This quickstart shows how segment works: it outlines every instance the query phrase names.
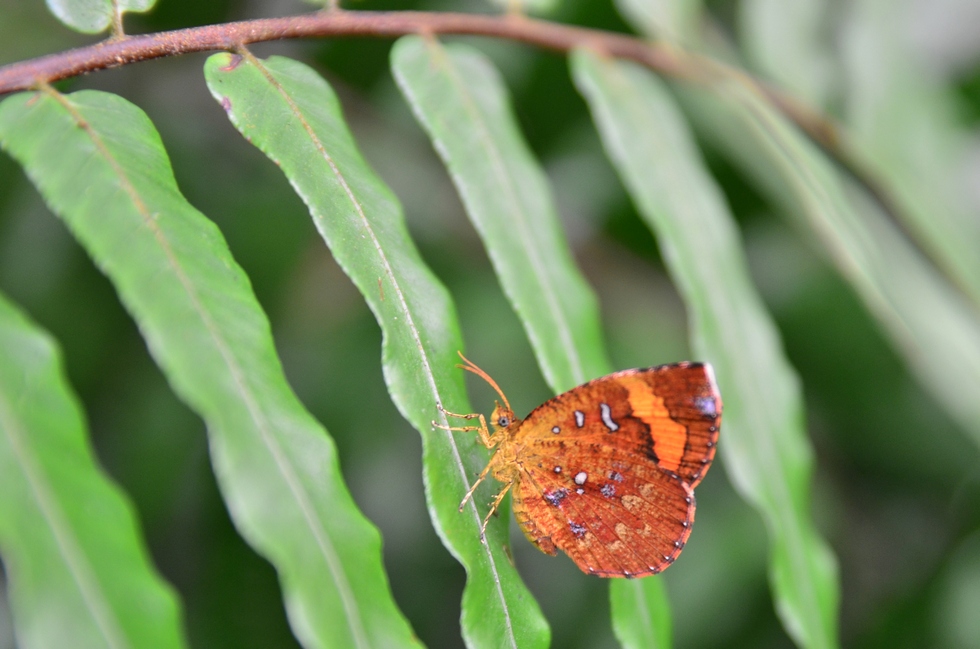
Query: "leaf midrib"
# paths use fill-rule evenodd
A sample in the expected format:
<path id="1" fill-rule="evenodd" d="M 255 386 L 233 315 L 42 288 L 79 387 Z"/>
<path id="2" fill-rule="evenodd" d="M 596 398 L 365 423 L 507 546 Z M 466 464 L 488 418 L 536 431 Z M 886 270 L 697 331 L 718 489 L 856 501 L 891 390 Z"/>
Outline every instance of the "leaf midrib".
<path id="1" fill-rule="evenodd" d="M 81 592 L 83 601 L 107 645 L 113 649 L 127 649 L 130 645 L 111 606 L 107 603 L 104 591 L 84 552 L 79 546 L 71 526 L 44 476 L 44 471 L 38 466 L 34 456 L 24 442 L 26 435 L 4 394 L 0 390 L 0 427 L 4 432 L 34 496 L 38 508 L 52 533 L 59 551 L 67 566 L 69 573 Z"/>
<path id="2" fill-rule="evenodd" d="M 348 620 L 353 620 L 351 630 L 358 647 L 369 647 L 353 595 L 343 575 L 339 560 L 326 531 L 318 524 L 315 509 L 297 477 L 295 469 L 281 448 L 246 382 L 243 371 L 200 298 L 196 290 L 173 251 L 169 241 L 156 222 L 136 188 L 104 142 L 66 97 L 49 88 L 46 92 L 62 105 L 79 127 L 83 129 L 111 168 L 164 254 L 191 302 L 194 311 L 198 314 L 233 378 L 235 386 L 266 446 L 301 511 L 326 563 L 338 584 Z"/>
<path id="3" fill-rule="evenodd" d="M 515 222 L 520 232 L 519 240 L 526 256 L 534 268 L 534 273 L 541 285 L 540 294 L 544 296 L 567 357 L 571 365 L 572 377 L 575 386 L 587 380 L 571 329 L 564 312 L 556 300 L 557 292 L 536 247 L 530 244 L 536 239 L 529 233 L 528 216 L 518 196 L 518 192 L 506 170 L 500 151 L 496 146 L 488 124 L 475 101 L 442 48 L 433 38 L 426 38 L 426 46 L 433 52 L 432 57 L 438 61 L 447 78 L 462 99 L 465 110 L 479 136 L 479 140 L 490 161 L 495 176 L 511 206 Z M 546 369 L 552 359 L 543 356 Z M 529 327 L 531 335 L 536 338 L 536 329 Z M 551 383 L 559 379 L 552 371 Z M 525 322 L 531 321 L 525 314 Z"/>
<path id="4" fill-rule="evenodd" d="M 407 327 L 410 332 L 425 370 L 424 374 L 434 400 L 438 403 L 442 403 L 428 354 L 422 342 L 421 335 L 402 288 L 370 221 L 367 217 L 361 203 L 305 115 L 289 94 L 257 58 L 249 53 L 245 57 L 257 67 L 272 87 L 277 91 L 306 132 L 340 184 L 363 226 L 368 234 L 396 294 Z M 506 622 L 506 631 L 511 646 L 517 648 L 517 644 L 508 604 L 504 595 L 494 556 L 484 541 L 482 546 L 490 564 L 495 586 Z M 458 446 L 453 435 L 447 432 L 455 464 L 462 481 L 467 489 L 471 486 Z M 482 522 L 472 498 L 467 506 L 477 524 Z M 441 423 L 448 425 L 448 420 L 440 409 Z"/>
<path id="5" fill-rule="evenodd" d="M 751 430 L 776 429 L 778 423 L 765 416 L 759 421 L 757 409 L 749 407 L 741 409 L 745 413 L 751 413 L 750 418 L 765 424 L 757 428 L 751 425 L 745 436 L 749 439 L 757 457 L 765 458 L 769 466 L 777 466 L 784 480 L 773 480 L 774 474 L 763 472 L 763 480 L 768 486 L 767 490 L 773 495 L 781 519 L 785 521 L 796 521 L 798 517 L 785 487 L 789 483 L 785 472 L 787 463 L 780 461 L 781 455 L 777 446 L 767 443 L 757 435 L 751 434 Z M 621 69 L 614 65 L 603 66 L 609 73 L 611 82 L 617 85 L 620 92 L 631 95 L 633 99 L 624 103 L 630 114 L 630 120 L 636 123 L 643 123 L 645 116 L 638 113 L 636 96 L 632 91 L 632 85 L 625 79 Z M 791 553 L 797 570 L 794 574 L 809 574 L 810 571 L 800 550 L 806 547 L 797 524 L 781 526 L 787 536 L 788 545 L 799 550 Z M 739 393 L 765 394 L 757 372 L 740 372 L 744 380 L 736 381 Z M 733 305 L 724 291 L 719 291 L 713 302 L 722 313 L 727 313 L 733 322 L 740 321 L 740 310 Z M 805 593 L 810 605 L 804 604 L 801 614 L 812 615 L 819 610 L 819 600 L 811 579 L 805 579 Z M 731 327 L 718 327 L 720 334 L 724 340 L 723 349 L 739 349 L 744 343 Z M 646 129 L 647 134 L 662 145 L 665 141 L 656 130 Z M 824 629 L 818 614 L 810 629 Z M 752 382 L 753 391 L 744 389 L 746 379 Z M 682 186 L 683 174 L 674 176 L 677 184 Z M 665 173 L 671 174 L 675 167 L 669 165 Z M 742 399 L 742 403 L 754 403 L 752 399 Z"/>

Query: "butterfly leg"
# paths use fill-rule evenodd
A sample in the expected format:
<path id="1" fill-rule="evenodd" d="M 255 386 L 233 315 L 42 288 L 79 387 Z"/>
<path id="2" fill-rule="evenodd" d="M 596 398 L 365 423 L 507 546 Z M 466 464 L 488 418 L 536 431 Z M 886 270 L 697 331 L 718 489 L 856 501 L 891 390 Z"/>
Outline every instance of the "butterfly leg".
<path id="1" fill-rule="evenodd" d="M 485 530 L 490 518 L 497 510 L 500 504 L 515 482 L 508 482 L 496 496 L 490 507 L 490 509 L 483 522 L 481 528 L 481 538 L 485 537 Z"/>
<path id="2" fill-rule="evenodd" d="M 453 431 L 466 432 L 477 431 L 481 443 L 488 448 L 492 448 L 497 443 L 492 441 L 485 415 L 478 413 L 462 414 L 452 413 L 443 409 L 441 405 L 437 406 L 446 416 L 464 419 L 479 419 L 480 425 L 478 426 L 473 425 L 469 426 L 454 427 L 440 424 L 434 421 L 430 422 L 434 427 L 446 430 Z"/>
<path id="3" fill-rule="evenodd" d="M 477 488 L 487 476 L 491 469 L 492 464 L 488 464 L 479 475 L 464 497 L 459 506 L 459 511 L 462 511 L 467 502 L 468 502 L 475 492 Z"/>

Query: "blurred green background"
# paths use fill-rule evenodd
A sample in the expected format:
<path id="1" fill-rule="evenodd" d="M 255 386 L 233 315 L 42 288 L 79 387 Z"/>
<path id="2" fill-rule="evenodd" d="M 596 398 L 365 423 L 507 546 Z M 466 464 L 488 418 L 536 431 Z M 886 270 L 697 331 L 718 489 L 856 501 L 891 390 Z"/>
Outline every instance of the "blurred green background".
<path id="1" fill-rule="evenodd" d="M 980 451 L 919 386 L 810 235 L 790 228 L 732 167 L 707 147 L 705 153 L 740 223 L 755 280 L 779 324 L 787 353 L 803 379 L 810 435 L 816 448 L 815 517 L 839 559 L 843 590 L 841 620 L 843 644 L 855 647 L 980 647 Z M 395 598 L 428 647 L 461 647 L 458 619 L 464 572 L 445 550 L 431 528 L 422 490 L 419 435 L 394 410 L 381 377 L 379 329 L 359 295 L 330 257 L 303 207 L 276 167 L 237 135 L 204 86 L 201 54 L 133 65 L 66 82 L 65 89 L 96 88 L 116 92 L 143 108 L 160 131 L 185 196 L 219 225 L 270 317 L 287 376 L 302 400 L 337 440 L 344 474 L 358 504 L 384 534 L 385 561 Z M 174 397 L 109 285 L 7 157 L 0 155 L 0 288 L 61 342 L 72 384 L 82 398 L 100 461 L 135 501 L 157 567 L 182 595 L 190 640 L 195 647 L 297 647 L 285 619 L 274 571 L 237 537 L 213 481 L 202 422 Z M 512 43 L 473 39 L 505 73 L 525 135 L 547 169 L 572 246 L 601 303 L 608 345 L 616 368 L 646 366 L 689 358 L 684 310 L 663 269 L 654 240 L 638 217 L 603 154 L 584 104 L 572 86 L 564 58 Z M 339 92 L 349 121 L 368 160 L 402 199 L 412 233 L 423 255 L 456 299 L 469 356 L 497 379 L 520 415 L 550 397 L 527 342 L 444 170 L 395 87 L 388 71 L 389 40 L 340 39 L 266 44 L 252 48 L 259 56 L 281 53 L 314 63 Z M 676 645 L 682 647 L 791 647 L 773 611 L 765 570 L 767 541 L 761 519 L 735 495 L 718 460 L 698 490 L 698 523 L 683 556 L 665 575 L 671 599 Z M 895 2 L 901 33 L 935 87 L 951 101 L 955 124 L 980 142 L 980 1 Z M 616 647 L 609 622 L 606 582 L 582 575 L 568 559 L 540 554 L 514 529 L 514 558 L 552 625 L 553 647 Z M 0 0 L 0 65 L 90 42 L 56 23 L 40 0 Z M 153 13 L 126 19 L 132 33 L 307 11 L 299 0 L 160 0 Z M 550 19 L 628 32 L 610 1 L 561 0 Z M 436 2 L 360 2 L 349 8 L 493 11 L 488 3 Z M 708 2 L 711 29 L 737 43 L 739 2 Z M 961 169 L 963 194 L 980 215 L 980 146 L 975 142 Z M 827 33 L 847 28 L 847 1 L 823 6 Z M 7 608 L 0 598 L 0 649 L 14 647 Z M 470 384 L 474 406 L 489 412 L 493 394 L 476 380 Z"/>

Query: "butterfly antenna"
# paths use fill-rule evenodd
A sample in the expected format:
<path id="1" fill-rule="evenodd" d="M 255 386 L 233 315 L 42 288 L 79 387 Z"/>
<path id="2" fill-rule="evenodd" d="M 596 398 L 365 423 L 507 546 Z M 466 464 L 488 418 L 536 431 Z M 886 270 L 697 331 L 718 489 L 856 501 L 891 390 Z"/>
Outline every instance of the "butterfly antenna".
<path id="1" fill-rule="evenodd" d="M 507 410 L 512 410 L 506 397 L 496 382 L 484 371 L 468 359 L 459 351 L 456 352 L 465 363 L 465 365 L 456 365 L 460 368 L 471 372 L 479 376 L 489 383 L 499 395 L 503 401 Z"/>

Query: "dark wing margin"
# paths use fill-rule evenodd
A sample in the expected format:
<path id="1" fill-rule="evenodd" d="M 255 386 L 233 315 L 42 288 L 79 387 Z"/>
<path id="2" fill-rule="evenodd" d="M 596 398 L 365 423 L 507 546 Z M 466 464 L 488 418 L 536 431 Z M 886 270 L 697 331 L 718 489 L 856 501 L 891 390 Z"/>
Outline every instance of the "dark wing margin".
<path id="1" fill-rule="evenodd" d="M 675 472 L 693 488 L 703 479 L 714 457 L 721 424 L 722 403 L 711 366 L 705 363 L 681 363 L 642 370 L 637 372 L 661 400 L 671 422 L 683 428 L 683 437 L 678 437 L 673 431 L 678 430 L 659 417 L 646 422 L 650 426 L 655 448 L 665 449 L 671 447 L 675 449 L 676 466 L 662 466 Z"/>

